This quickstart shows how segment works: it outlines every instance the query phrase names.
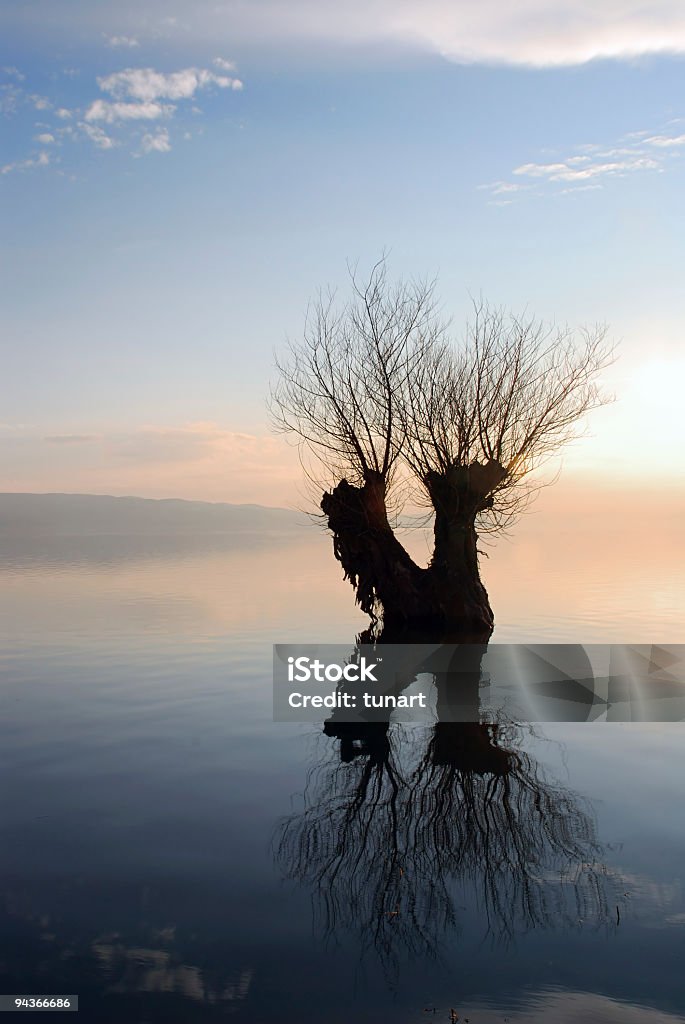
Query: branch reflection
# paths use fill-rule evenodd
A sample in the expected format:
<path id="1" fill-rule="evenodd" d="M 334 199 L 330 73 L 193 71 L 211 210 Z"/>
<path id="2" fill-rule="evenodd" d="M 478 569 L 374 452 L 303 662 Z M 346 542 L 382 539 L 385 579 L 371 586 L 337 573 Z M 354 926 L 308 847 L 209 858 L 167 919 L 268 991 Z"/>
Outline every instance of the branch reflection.
<path id="1" fill-rule="evenodd" d="M 276 860 L 284 876 L 312 889 L 316 928 L 329 940 L 352 932 L 362 954 L 374 951 L 390 975 L 396 974 L 402 958 L 439 957 L 444 942 L 476 914 L 485 935 L 494 941 L 510 942 L 517 933 L 533 929 L 611 923 L 613 903 L 591 807 L 578 795 L 554 779 L 524 746 L 526 737 L 520 725 L 478 721 L 478 674 L 469 682 L 460 675 L 459 703 L 473 701 L 475 721 L 437 722 L 433 727 L 409 728 L 387 720 L 353 724 L 329 718 L 323 732 L 337 740 L 337 754 L 331 759 L 331 746 L 309 771 L 303 809 L 280 823 L 275 838 Z M 455 698 L 448 678 L 437 678 L 438 711 Z"/>

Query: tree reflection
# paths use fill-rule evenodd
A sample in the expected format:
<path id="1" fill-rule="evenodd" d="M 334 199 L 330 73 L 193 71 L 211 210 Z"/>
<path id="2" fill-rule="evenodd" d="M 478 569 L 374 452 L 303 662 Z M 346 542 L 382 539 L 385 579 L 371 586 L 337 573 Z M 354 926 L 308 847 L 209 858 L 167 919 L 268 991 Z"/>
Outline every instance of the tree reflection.
<path id="1" fill-rule="evenodd" d="M 410 728 L 384 720 L 354 725 L 330 718 L 323 731 L 340 743 L 336 757 L 330 757 L 330 746 L 309 772 L 302 810 L 280 823 L 275 839 L 276 858 L 283 875 L 311 888 L 316 926 L 328 939 L 354 932 L 362 954 L 375 950 L 389 974 L 395 974 L 403 957 L 440 956 L 442 941 L 476 914 L 490 940 L 509 942 L 518 931 L 610 921 L 607 876 L 591 810 L 583 799 L 552 778 L 534 757 L 523 749 L 524 735 L 521 726 L 491 722 L 439 722 L 431 728 Z M 438 680 L 438 712 L 449 698 L 449 680 Z"/>

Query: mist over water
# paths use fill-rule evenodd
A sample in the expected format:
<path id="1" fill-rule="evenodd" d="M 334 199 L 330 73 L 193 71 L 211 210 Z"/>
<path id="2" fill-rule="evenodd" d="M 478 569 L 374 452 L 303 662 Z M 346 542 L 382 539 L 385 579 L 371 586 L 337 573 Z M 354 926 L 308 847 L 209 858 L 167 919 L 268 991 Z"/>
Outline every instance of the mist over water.
<path id="1" fill-rule="evenodd" d="M 351 643 L 365 624 L 332 556 L 330 539 L 313 529 L 293 534 L 4 538 L 0 539 L 0 833 L 0 991 L 79 993 L 81 1019 L 100 1022 L 241 1021 L 249 1023 L 450 1020 L 450 1010 L 473 1021 L 645 1021 L 660 1024 L 685 1019 L 681 982 L 684 916 L 683 725 L 563 724 L 519 728 L 484 741 L 483 733 L 386 725 L 357 736 L 318 726 L 273 723 L 271 699 L 272 643 Z M 497 620 L 494 642 L 683 642 L 683 547 L 675 517 L 663 512 L 656 531 L 634 507 L 617 516 L 566 514 L 549 504 L 491 550 L 482 570 Z M 408 541 L 419 558 L 425 540 L 417 530 Z"/>

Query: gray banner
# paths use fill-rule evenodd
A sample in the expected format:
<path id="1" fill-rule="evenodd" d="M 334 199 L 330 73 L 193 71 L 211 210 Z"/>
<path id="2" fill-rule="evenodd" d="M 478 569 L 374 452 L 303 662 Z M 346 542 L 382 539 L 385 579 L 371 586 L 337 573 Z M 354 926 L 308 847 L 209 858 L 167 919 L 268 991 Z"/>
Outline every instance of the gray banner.
<path id="1" fill-rule="evenodd" d="M 274 720 L 319 722 L 323 719 L 347 722 L 397 721 L 430 724 L 440 721 L 465 722 L 502 720 L 528 722 L 591 721 L 636 721 L 669 722 L 685 720 L 685 645 L 525 644 L 455 645 L 447 644 L 313 645 L 274 645 L 273 654 Z"/>
<path id="2" fill-rule="evenodd" d="M 15 995 L 0 995 L 0 1012 L 26 1012 L 30 1013 L 43 1011 L 52 1012 L 65 1012 L 78 1011 L 78 995 L 59 995 L 25 994 L 20 993 Z"/>

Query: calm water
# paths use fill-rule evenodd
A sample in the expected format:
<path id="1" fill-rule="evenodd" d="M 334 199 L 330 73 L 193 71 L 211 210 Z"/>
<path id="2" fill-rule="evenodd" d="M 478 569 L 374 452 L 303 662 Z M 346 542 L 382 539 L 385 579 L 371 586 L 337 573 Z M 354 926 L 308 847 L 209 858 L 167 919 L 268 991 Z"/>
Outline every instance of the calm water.
<path id="1" fill-rule="evenodd" d="M 555 725 L 507 734 L 485 767 L 471 739 L 448 730 L 394 726 L 341 741 L 312 726 L 273 724 L 271 702 L 271 643 L 293 641 L 348 642 L 364 624 L 330 554 L 329 542 L 315 533 L 303 539 L 215 540 L 96 538 L 4 543 L 0 555 L 1 598 L 0 992 L 78 993 L 81 1019 L 91 1024 L 230 1020 L 255 1024 L 450 1021 L 450 1010 L 471 1022 L 585 1021 L 668 1022 L 685 1020 L 685 815 L 685 725 Z M 683 553 L 675 533 L 662 555 L 610 534 L 580 555 L 566 537 L 536 541 L 524 530 L 517 542 L 494 551 L 484 571 L 498 619 L 496 640 L 683 642 Z"/>

